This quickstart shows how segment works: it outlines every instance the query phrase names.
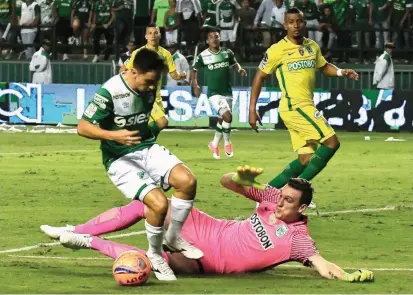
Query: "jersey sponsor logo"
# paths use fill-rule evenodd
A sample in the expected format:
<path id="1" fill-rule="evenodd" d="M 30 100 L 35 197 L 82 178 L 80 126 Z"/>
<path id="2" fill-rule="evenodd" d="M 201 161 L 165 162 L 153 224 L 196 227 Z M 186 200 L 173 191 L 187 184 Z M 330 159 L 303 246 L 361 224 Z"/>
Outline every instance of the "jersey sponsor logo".
<path id="1" fill-rule="evenodd" d="M 86 109 L 84 113 L 85 116 L 89 118 L 92 118 L 96 112 L 98 107 L 93 103 L 90 103 L 88 107 Z"/>
<path id="2" fill-rule="evenodd" d="M 229 67 L 229 62 L 219 62 L 221 63 L 210 64 L 208 65 L 208 69 L 211 70 L 219 69 L 220 68 Z"/>
<path id="3" fill-rule="evenodd" d="M 114 123 L 119 127 L 131 126 L 135 125 L 142 124 L 148 121 L 150 113 L 146 114 L 142 113 L 140 114 L 132 115 L 131 117 L 127 118 L 119 116 L 115 117 L 114 119 Z"/>
<path id="4" fill-rule="evenodd" d="M 98 94 L 95 94 L 94 98 L 93 99 L 93 103 L 94 103 L 99 107 L 103 109 L 106 109 L 106 103 L 110 102 L 109 101 L 108 99 Z"/>
<path id="5" fill-rule="evenodd" d="M 303 47 L 299 47 L 299 49 L 298 50 L 302 57 L 304 54 L 304 48 Z"/>
<path id="6" fill-rule="evenodd" d="M 294 62 L 289 63 L 287 64 L 288 70 L 289 71 L 294 71 L 311 68 L 315 68 L 315 60 L 313 59 L 311 60 L 302 60 Z"/>
<path id="7" fill-rule="evenodd" d="M 268 53 L 266 52 L 261 62 L 260 63 L 259 68 L 263 70 L 266 66 L 268 62 L 269 56 L 268 58 Z"/>
<path id="8" fill-rule="evenodd" d="M 288 231 L 288 227 L 284 224 L 282 224 L 278 226 L 275 233 L 278 238 L 280 238 L 284 236 Z"/>
<path id="9" fill-rule="evenodd" d="M 116 95 L 113 96 L 113 100 L 125 98 L 130 97 L 131 93 L 129 91 L 128 93 L 124 93 Z"/>
<path id="10" fill-rule="evenodd" d="M 268 235 L 266 230 L 259 217 L 257 213 L 255 213 L 250 217 L 250 222 L 257 238 L 259 241 L 261 245 L 264 250 L 268 250 L 270 248 L 274 248 L 274 245 L 271 239 Z"/>

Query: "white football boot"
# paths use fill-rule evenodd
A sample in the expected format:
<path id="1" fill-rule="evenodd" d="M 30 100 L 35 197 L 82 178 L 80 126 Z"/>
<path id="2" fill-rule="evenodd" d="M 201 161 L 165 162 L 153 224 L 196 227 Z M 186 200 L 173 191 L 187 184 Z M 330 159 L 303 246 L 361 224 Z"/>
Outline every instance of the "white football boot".
<path id="1" fill-rule="evenodd" d="M 178 237 L 175 242 L 176 243 L 171 243 L 164 239 L 163 244 L 164 251 L 177 252 L 179 252 L 183 254 L 186 258 L 191 259 L 199 259 L 203 257 L 204 255 L 202 251 L 197 248 L 180 237 Z"/>
<path id="2" fill-rule="evenodd" d="M 166 261 L 163 256 L 153 253 L 149 253 L 149 252 L 146 254 L 151 264 L 152 270 L 158 280 L 167 281 L 172 281 L 177 279 L 174 273 Z"/>
<path id="3" fill-rule="evenodd" d="M 83 249 L 81 248 L 87 249 L 91 247 L 92 236 L 87 234 L 78 234 L 71 232 L 66 232 L 61 234 L 60 239 L 60 243 L 65 247 L 73 249 Z"/>
<path id="4" fill-rule="evenodd" d="M 41 225 L 40 228 L 40 230 L 48 236 L 53 239 L 59 239 L 62 234 L 68 232 L 73 232 L 74 230 L 74 226 L 70 225 L 67 225 L 63 227 L 55 227 L 47 225 Z"/>

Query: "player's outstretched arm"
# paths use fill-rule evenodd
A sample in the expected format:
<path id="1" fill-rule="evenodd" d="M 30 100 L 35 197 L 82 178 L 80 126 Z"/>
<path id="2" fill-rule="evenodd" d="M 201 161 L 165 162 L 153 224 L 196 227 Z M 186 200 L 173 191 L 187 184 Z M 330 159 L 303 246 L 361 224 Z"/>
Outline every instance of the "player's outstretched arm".
<path id="1" fill-rule="evenodd" d="M 249 114 L 249 123 L 252 129 L 258 132 L 257 129 L 257 125 L 256 125 L 258 118 L 258 116 L 256 108 L 257 101 L 261 91 L 262 87 L 263 84 L 268 75 L 268 74 L 264 73 L 262 70 L 258 69 L 254 78 L 252 85 L 250 97 Z"/>
<path id="2" fill-rule="evenodd" d="M 344 76 L 349 78 L 353 80 L 358 80 L 359 78 L 359 76 L 354 70 L 350 69 L 340 69 L 338 68 L 334 65 L 330 63 L 326 63 L 323 67 L 320 68 L 320 70 L 323 74 L 324 75 L 328 77 L 339 77 Z"/>
<path id="3" fill-rule="evenodd" d="M 247 75 L 247 73 L 245 69 L 243 69 L 239 63 L 236 63 L 233 67 L 233 69 L 237 72 L 242 76 L 246 77 Z"/>
<path id="4" fill-rule="evenodd" d="M 230 190 L 236 193 L 241 195 L 246 196 L 250 187 L 251 186 L 246 186 L 238 183 L 233 180 L 233 179 L 236 174 L 237 173 L 227 173 L 222 176 L 220 181 L 221 185 Z"/>
<path id="5" fill-rule="evenodd" d="M 98 126 L 91 123 L 86 120 L 81 119 L 77 127 L 77 131 L 80 136 L 85 137 L 90 139 L 115 141 L 125 145 L 131 146 L 139 144 L 141 141 L 141 137 L 137 135 L 139 131 L 130 131 L 125 129 L 113 131 L 104 130 Z"/>
<path id="6" fill-rule="evenodd" d="M 256 178 L 263 173 L 263 169 L 259 168 L 251 167 L 247 165 L 243 166 L 239 166 L 236 173 L 228 173 L 223 176 L 220 181 L 223 186 L 237 193 L 242 195 L 247 196 L 248 192 L 251 187 L 254 187 L 260 190 L 264 190 L 265 186 L 257 181 Z"/>
<path id="7" fill-rule="evenodd" d="M 322 277 L 329 279 L 333 279 L 346 281 L 351 282 L 369 282 L 374 281 L 374 275 L 372 271 L 366 270 L 359 270 L 352 273 L 348 273 L 335 264 L 325 260 L 322 256 L 318 255 L 314 255 L 309 258 L 310 266 L 316 269 Z"/>

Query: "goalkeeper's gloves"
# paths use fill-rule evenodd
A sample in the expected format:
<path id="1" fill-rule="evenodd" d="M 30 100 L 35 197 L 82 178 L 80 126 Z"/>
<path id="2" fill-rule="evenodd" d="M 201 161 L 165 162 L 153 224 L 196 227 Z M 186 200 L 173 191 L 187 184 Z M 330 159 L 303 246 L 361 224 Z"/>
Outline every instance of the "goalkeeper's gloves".
<path id="1" fill-rule="evenodd" d="M 366 270 L 359 270 L 355 272 L 350 274 L 349 273 L 345 273 L 342 279 L 345 281 L 352 282 L 369 282 L 374 281 L 374 275 L 372 271 Z"/>
<path id="2" fill-rule="evenodd" d="M 239 166 L 237 169 L 237 172 L 232 178 L 233 181 L 238 184 L 246 186 L 252 186 L 258 189 L 263 190 L 265 189 L 265 185 L 258 182 L 257 182 L 255 178 L 262 174 L 264 169 L 260 168 L 251 167 L 247 165 L 243 166 Z"/>

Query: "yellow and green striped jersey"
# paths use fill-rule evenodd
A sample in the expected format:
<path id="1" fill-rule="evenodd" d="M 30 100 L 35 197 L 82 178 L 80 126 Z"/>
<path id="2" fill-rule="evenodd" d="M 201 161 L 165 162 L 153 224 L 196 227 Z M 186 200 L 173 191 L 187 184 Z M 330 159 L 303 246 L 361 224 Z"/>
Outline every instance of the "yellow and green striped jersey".
<path id="1" fill-rule="evenodd" d="M 316 69 L 322 67 L 327 63 L 323 56 L 319 47 L 315 41 L 304 37 L 303 45 L 296 45 L 290 41 L 286 37 L 269 48 L 259 66 L 259 70 L 269 75 L 275 71 L 282 91 L 282 95 L 280 105 L 280 111 L 285 111 L 294 110 L 301 107 L 314 104 L 313 99 L 313 92 L 315 85 Z"/>

